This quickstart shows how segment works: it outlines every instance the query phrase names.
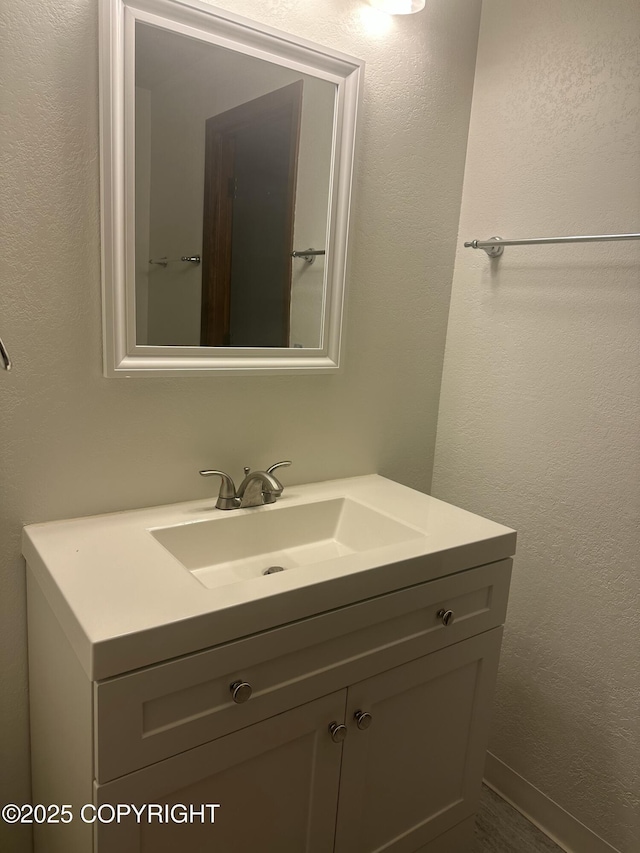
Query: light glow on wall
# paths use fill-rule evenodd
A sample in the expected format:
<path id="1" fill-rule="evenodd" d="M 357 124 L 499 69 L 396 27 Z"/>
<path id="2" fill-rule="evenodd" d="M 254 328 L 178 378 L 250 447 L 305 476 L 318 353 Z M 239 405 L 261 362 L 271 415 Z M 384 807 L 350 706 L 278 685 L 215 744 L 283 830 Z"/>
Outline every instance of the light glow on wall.
<path id="1" fill-rule="evenodd" d="M 360 15 L 364 29 L 372 36 L 380 38 L 384 37 L 390 30 L 392 26 L 392 20 L 389 15 L 369 6 L 362 6 L 360 9 Z"/>
<path id="2" fill-rule="evenodd" d="M 375 8 L 392 15 L 406 14 L 410 14 L 418 12 L 425 8 L 426 0 L 369 0 L 370 4 Z"/>

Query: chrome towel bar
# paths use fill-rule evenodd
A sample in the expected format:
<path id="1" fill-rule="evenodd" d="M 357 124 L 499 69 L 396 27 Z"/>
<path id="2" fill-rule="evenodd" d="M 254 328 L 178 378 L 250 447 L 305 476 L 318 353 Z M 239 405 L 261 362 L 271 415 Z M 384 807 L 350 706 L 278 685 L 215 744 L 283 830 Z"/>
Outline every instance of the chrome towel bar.
<path id="1" fill-rule="evenodd" d="M 575 236 L 505 240 L 499 237 L 494 237 L 486 241 L 475 240 L 463 243 L 465 248 L 483 249 L 489 257 L 498 257 L 502 255 L 505 246 L 522 245 L 530 245 L 564 243 L 576 243 L 635 240 L 640 239 L 640 233 L 633 233 L 629 234 L 600 235 L 586 236 Z"/>

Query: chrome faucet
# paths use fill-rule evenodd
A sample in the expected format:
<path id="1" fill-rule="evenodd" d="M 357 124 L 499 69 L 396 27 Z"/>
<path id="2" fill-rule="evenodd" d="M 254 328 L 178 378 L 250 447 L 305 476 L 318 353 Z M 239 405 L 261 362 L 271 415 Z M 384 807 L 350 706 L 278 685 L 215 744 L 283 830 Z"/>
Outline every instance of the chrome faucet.
<path id="1" fill-rule="evenodd" d="M 244 479 L 236 491 L 235 484 L 231 477 L 224 472 L 217 470 L 203 470 L 199 472 L 201 476 L 209 476 L 216 475 L 221 477 L 220 491 L 216 505 L 217 509 L 226 510 L 259 506 L 274 503 L 282 494 L 284 487 L 273 473 L 277 468 L 290 466 L 292 461 L 283 461 L 274 464 L 264 471 L 251 471 L 249 467 L 244 468 Z"/>

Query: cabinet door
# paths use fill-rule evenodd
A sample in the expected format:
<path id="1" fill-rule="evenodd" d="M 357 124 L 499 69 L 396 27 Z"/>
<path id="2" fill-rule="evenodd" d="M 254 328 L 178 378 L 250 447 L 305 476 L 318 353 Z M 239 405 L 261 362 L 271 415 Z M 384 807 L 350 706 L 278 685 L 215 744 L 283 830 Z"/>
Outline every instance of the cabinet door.
<path id="1" fill-rule="evenodd" d="M 347 724 L 349 732 L 344 745 L 335 853 L 412 853 L 474 813 L 478 803 L 485 758 L 491 701 L 496 678 L 502 631 L 500 627 L 349 687 L 347 706 Z M 370 727 L 360 731 L 355 718 L 358 711 L 371 714 Z"/>
<path id="2" fill-rule="evenodd" d="M 332 741 L 328 728 L 333 721 L 343 722 L 347 692 L 343 690 L 241 730 L 109 783 L 96 786 L 96 803 L 157 804 L 161 806 L 219 804 L 214 822 L 164 823 L 144 818 L 139 825 L 129 816 L 123 822 L 97 825 L 97 853 L 202 853 L 216 850 L 231 853 L 333 853 L 342 747 Z"/>

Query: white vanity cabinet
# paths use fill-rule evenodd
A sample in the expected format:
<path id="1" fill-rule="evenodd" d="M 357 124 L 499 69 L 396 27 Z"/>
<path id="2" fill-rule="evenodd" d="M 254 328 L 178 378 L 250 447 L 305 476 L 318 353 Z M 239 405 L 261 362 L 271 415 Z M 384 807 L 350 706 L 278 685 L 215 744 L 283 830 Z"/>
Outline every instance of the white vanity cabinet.
<path id="1" fill-rule="evenodd" d="M 124 853 L 219 850 L 223 853 L 418 853 L 462 853 L 470 847 L 483 770 L 491 704 L 508 595 L 511 559 L 505 559 L 392 592 L 181 657 L 92 683 L 85 675 L 33 576 L 29 577 L 33 755 L 46 755 L 46 763 L 34 762 L 34 802 L 72 803 L 76 812 L 83 803 L 185 805 L 218 804 L 214 822 L 168 823 L 127 818 L 120 822 L 36 827 L 36 851 L 79 853 Z M 231 686 L 239 682 L 251 685 L 250 698 L 234 703 Z M 59 678 L 44 677 L 54 664 Z"/>
<path id="2" fill-rule="evenodd" d="M 214 810 L 215 822 L 210 824 L 210 810 L 203 822 L 198 818 L 187 824 L 154 822 L 105 824 L 98 827 L 97 846 L 98 853 L 176 853 L 193 853 L 206 850 L 241 853 L 295 852 L 322 853 L 333 850 L 336 809 L 340 781 L 341 747 L 332 742 L 327 730 L 327 722 L 344 719 L 345 691 L 340 691 L 240 730 L 96 788 L 97 801 L 109 803 L 200 804 L 219 804 L 220 808 Z"/>
<path id="3" fill-rule="evenodd" d="M 446 850 L 449 840 L 433 841 L 475 813 L 483 771 L 489 718 L 502 632 L 497 629 L 382 673 L 348 688 L 346 716 L 350 731 L 344 742 L 335 849 L 335 853 L 359 853 Z M 371 724 L 364 732 L 357 729 L 357 720 L 362 709 L 371 715 Z M 462 853 L 465 849 L 461 843 L 457 848 Z"/>

